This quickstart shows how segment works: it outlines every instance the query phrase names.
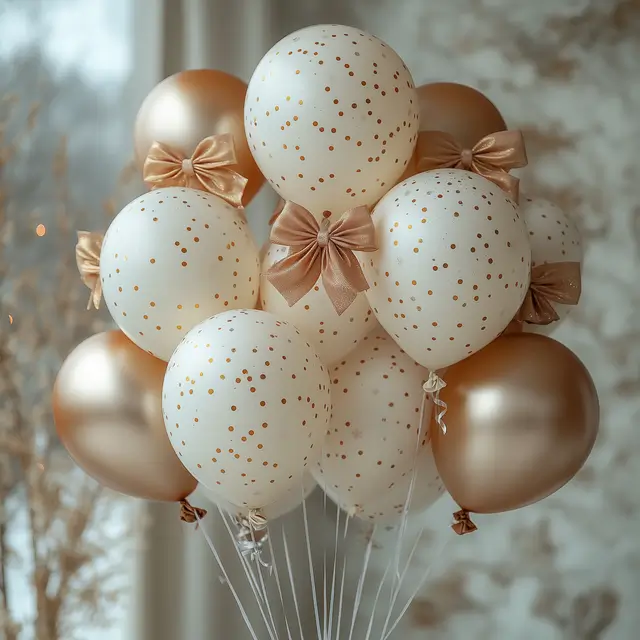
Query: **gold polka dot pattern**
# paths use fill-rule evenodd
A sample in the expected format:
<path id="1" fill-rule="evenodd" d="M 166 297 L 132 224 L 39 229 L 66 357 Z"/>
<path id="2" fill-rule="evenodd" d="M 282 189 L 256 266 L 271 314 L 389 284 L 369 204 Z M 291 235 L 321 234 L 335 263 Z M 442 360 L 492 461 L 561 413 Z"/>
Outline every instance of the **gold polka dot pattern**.
<path id="1" fill-rule="evenodd" d="M 430 450 L 427 433 L 432 412 L 431 402 L 425 407 L 424 424 L 420 425 L 420 416 L 424 393 L 422 387 L 428 376 L 427 370 L 411 360 L 383 330 L 379 329 L 364 338 L 354 351 L 331 371 L 332 416 L 320 459 L 314 472 L 335 501 L 345 510 L 357 513 L 375 513 L 381 496 L 399 486 L 406 487 L 406 479 L 411 477 L 418 452 L 424 449 Z M 431 494 L 432 502 L 438 497 L 441 484 L 433 460 L 430 467 L 430 478 L 423 474 L 422 482 L 435 489 Z"/>
<path id="2" fill-rule="evenodd" d="M 105 236 L 101 254 L 101 279 L 106 303 L 114 320 L 125 334 L 140 347 L 155 356 L 166 361 L 187 331 L 206 318 L 226 310 L 256 306 L 259 286 L 259 268 L 258 251 L 242 214 L 222 200 L 203 191 L 179 188 L 156 189 L 141 196 L 126 206 L 112 222 Z"/>
<path id="3" fill-rule="evenodd" d="M 315 463 L 321 454 L 321 445 L 326 432 L 331 408 L 329 374 L 313 349 L 293 326 L 264 311 L 241 310 L 221 313 L 193 328 L 184 338 L 170 360 L 163 387 L 163 414 L 170 441 L 187 469 L 205 486 L 238 507 L 261 508 L 283 498 L 287 492 L 300 485 L 307 467 Z"/>
<path id="4" fill-rule="evenodd" d="M 583 250 L 579 231 L 573 221 L 556 205 L 544 199 L 533 198 L 521 193 L 520 198 L 521 215 L 527 227 L 531 249 L 532 267 L 540 264 L 569 261 L 583 263 Z M 561 320 L 546 326 L 527 325 L 523 328 L 527 331 L 549 335 L 558 327 L 560 321 L 566 317 L 575 306 L 557 304 L 555 307 Z"/>
<path id="5" fill-rule="evenodd" d="M 320 217 L 325 211 L 338 216 L 350 207 L 373 204 L 398 180 L 410 160 L 416 143 L 419 118 L 415 88 L 410 73 L 398 55 L 382 41 L 357 29 L 338 25 L 317 25 L 299 30 L 281 40 L 261 60 L 250 81 L 245 102 L 245 128 L 250 148 L 261 170 L 272 186 L 283 198 L 296 202 Z"/>
<path id="6" fill-rule="evenodd" d="M 496 186 L 481 176 L 462 170 L 453 169 L 421 173 L 398 185 L 380 201 L 373 214 L 380 251 L 362 257 L 362 266 L 371 288 L 366 295 L 381 324 L 410 357 L 429 369 L 440 369 L 463 359 L 485 346 L 503 331 L 518 311 L 528 287 L 530 274 L 530 250 L 526 227 L 515 204 Z"/>
<path id="7" fill-rule="evenodd" d="M 320 278 L 314 288 L 293 306 L 289 307 L 282 295 L 269 283 L 264 274 L 273 263 L 286 257 L 289 248 L 270 244 L 263 259 L 260 292 L 260 302 L 263 309 L 295 325 L 312 345 L 323 362 L 328 366 L 332 366 L 354 349 L 360 340 L 379 325 L 364 294 L 359 294 L 346 312 L 339 316 L 336 312 L 323 286 Z"/>

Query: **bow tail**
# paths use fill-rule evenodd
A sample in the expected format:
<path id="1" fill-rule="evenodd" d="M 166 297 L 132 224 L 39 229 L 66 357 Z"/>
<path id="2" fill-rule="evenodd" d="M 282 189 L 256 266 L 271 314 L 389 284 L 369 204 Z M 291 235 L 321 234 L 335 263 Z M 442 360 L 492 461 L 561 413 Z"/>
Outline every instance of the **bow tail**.
<path id="1" fill-rule="evenodd" d="M 236 208 L 242 207 L 242 198 L 248 179 L 230 168 L 217 166 L 219 167 L 209 168 L 203 167 L 204 171 L 197 167 L 195 169 L 195 174 L 191 181 L 195 182 L 205 190 L 219 197 L 229 204 Z"/>
<path id="2" fill-rule="evenodd" d="M 361 267 L 353 251 L 349 249 L 345 249 L 331 243 L 323 254 L 322 277 L 325 290 L 339 316 L 343 314 L 354 301 L 358 293 L 368 290 L 369 286 Z"/>
<path id="3" fill-rule="evenodd" d="M 266 278 L 285 299 L 289 307 L 293 306 L 313 288 L 321 274 L 321 261 L 317 255 L 320 250 L 318 246 L 309 244 L 297 250 L 293 250 L 283 259 L 272 265 L 266 273 Z"/>
<path id="4" fill-rule="evenodd" d="M 474 159 L 471 170 L 494 183 L 501 189 L 506 192 L 509 197 L 515 202 L 519 203 L 519 178 L 512 175 L 502 168 L 496 168 L 492 165 L 482 161 L 481 159 Z"/>
<path id="5" fill-rule="evenodd" d="M 515 319 L 519 322 L 525 322 L 529 324 L 544 325 L 548 325 L 555 321 L 559 320 L 559 316 L 550 298 L 534 287 L 531 287 L 527 293 L 524 301 Z"/>

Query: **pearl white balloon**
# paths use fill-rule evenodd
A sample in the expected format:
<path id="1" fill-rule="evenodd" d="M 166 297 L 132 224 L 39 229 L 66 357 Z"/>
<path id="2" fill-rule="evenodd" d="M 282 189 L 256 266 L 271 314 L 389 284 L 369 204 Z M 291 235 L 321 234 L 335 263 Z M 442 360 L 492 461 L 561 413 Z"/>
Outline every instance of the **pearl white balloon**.
<path id="1" fill-rule="evenodd" d="M 411 473 L 419 450 L 426 445 L 428 428 L 433 406 L 426 398 L 422 387 L 428 377 L 428 371 L 409 358 L 384 330 L 378 329 L 364 338 L 360 344 L 338 365 L 331 370 L 332 398 L 332 412 L 328 434 L 323 444 L 321 458 L 314 473 L 321 473 L 324 484 L 330 488 L 332 497 L 344 510 L 355 512 L 391 489 Z M 420 422 L 423 400 L 425 404 Z"/>
<path id="2" fill-rule="evenodd" d="M 305 207 L 319 219 L 326 210 L 338 216 L 351 207 L 372 204 L 401 177 L 412 155 L 417 137 L 419 116 L 417 99 L 412 77 L 400 57 L 382 41 L 358 29 L 337 25 L 316 25 L 299 30 L 278 42 L 261 60 L 249 83 L 245 104 L 245 128 L 251 150 L 261 171 L 280 195 Z"/>
<path id="3" fill-rule="evenodd" d="M 319 457 L 330 414 L 330 387 L 328 373 L 313 349 L 293 326 L 261 310 L 239 310 L 218 314 L 195 327 L 187 334 L 174 353 L 168 365 L 163 388 L 163 413 L 169 438 L 185 467 L 204 485 L 232 504 L 252 508 L 262 508 L 280 499 L 292 488 L 299 487 L 306 467 Z"/>
<path id="4" fill-rule="evenodd" d="M 532 198 L 521 193 L 520 198 L 520 211 L 528 230 L 531 252 L 532 266 L 549 263 L 564 262 L 583 262 L 583 253 L 580 234 L 575 224 L 557 205 L 544 199 Z M 568 305 L 556 304 L 555 308 L 561 319 L 549 325 L 523 325 L 526 331 L 539 333 L 550 334 L 558 327 L 560 323 L 572 310 L 574 306 Z"/>
<path id="5" fill-rule="evenodd" d="M 113 220 L 104 238 L 100 259 L 100 275 L 106 304 L 116 324 L 137 345 L 151 354 L 166 361 L 187 331 L 206 318 L 227 309 L 254 307 L 257 300 L 259 284 L 258 251 L 242 214 L 222 200 L 204 191 L 172 187 L 150 191 L 131 202 Z"/>
<path id="6" fill-rule="evenodd" d="M 329 367 L 338 362 L 354 349 L 360 340 L 379 325 L 365 295 L 361 293 L 342 315 L 338 315 L 324 288 L 321 277 L 317 282 L 314 288 L 290 308 L 284 298 L 266 278 L 265 274 L 272 264 L 286 257 L 289 248 L 270 244 L 262 263 L 262 272 L 260 288 L 260 301 L 263 309 L 295 325 L 313 346 L 323 362 Z"/>
<path id="7" fill-rule="evenodd" d="M 431 506 L 445 491 L 441 478 L 438 474 L 429 442 L 419 451 L 411 470 L 388 490 L 368 496 L 367 500 L 351 511 L 356 516 L 361 519 L 372 523 L 389 524 L 397 523 L 401 518 L 408 500 L 407 510 L 409 515 L 415 515 L 423 512 Z M 322 475 L 316 475 L 319 484 L 333 501 L 340 505 L 340 501 L 334 490 Z"/>
<path id="8" fill-rule="evenodd" d="M 441 369 L 465 358 L 488 344 L 504 330 L 520 308 L 528 287 L 530 270 L 530 250 L 526 227 L 519 215 L 517 206 L 495 185 L 479 175 L 462 170 L 448 169 L 421 173 L 398 185 L 382 198 L 373 212 L 379 250 L 363 257 L 363 269 L 371 288 L 365 293 L 382 326 L 415 361 L 432 370 Z"/>
<path id="9" fill-rule="evenodd" d="M 302 501 L 307 499 L 318 485 L 310 474 L 306 473 L 303 477 L 301 486 L 294 487 L 288 491 L 278 500 L 268 505 L 262 509 L 262 514 L 268 521 L 272 521 L 289 513 L 301 505 Z M 201 491 L 211 502 L 233 516 L 247 517 L 249 510 L 245 507 L 238 507 L 226 501 L 215 491 L 203 487 Z"/>

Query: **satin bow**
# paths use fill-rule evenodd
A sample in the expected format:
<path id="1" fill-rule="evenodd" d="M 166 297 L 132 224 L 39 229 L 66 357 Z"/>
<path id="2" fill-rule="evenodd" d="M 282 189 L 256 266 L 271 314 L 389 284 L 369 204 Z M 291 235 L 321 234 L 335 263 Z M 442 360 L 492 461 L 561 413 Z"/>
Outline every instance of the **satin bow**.
<path id="1" fill-rule="evenodd" d="M 77 231 L 76 257 L 76 261 L 79 273 L 83 282 L 91 291 L 87 307 L 89 310 L 92 305 L 95 309 L 99 309 L 102 296 L 102 286 L 100 278 L 100 256 L 103 240 L 103 234 L 99 233 L 83 231 Z"/>
<path id="2" fill-rule="evenodd" d="M 451 526 L 454 532 L 458 535 L 463 535 L 477 531 L 477 527 L 471 519 L 469 512 L 465 510 L 461 510 L 454 513 L 453 517 L 455 521 Z"/>
<path id="3" fill-rule="evenodd" d="M 515 130 L 498 132 L 482 138 L 472 149 L 463 149 L 452 135 L 439 131 L 423 131 L 419 133 L 417 148 L 417 168 L 419 172 L 442 168 L 461 168 L 478 174 L 493 182 L 507 193 L 517 204 L 519 196 L 519 179 L 507 173 L 512 169 L 526 166 L 528 161 L 522 131 Z"/>
<path id="4" fill-rule="evenodd" d="M 179 186 L 205 190 L 223 199 L 236 208 L 242 207 L 242 195 L 248 179 L 229 167 L 237 163 L 235 148 L 232 134 L 226 133 L 208 137 L 202 140 L 197 146 L 191 157 L 185 157 L 160 142 L 153 142 L 143 167 L 143 180 L 151 187 L 164 187 Z"/>
<path id="5" fill-rule="evenodd" d="M 320 275 L 326 292 L 339 316 L 350 306 L 358 293 L 367 290 L 369 286 L 353 251 L 376 252 L 375 230 L 368 207 L 360 206 L 347 211 L 334 224 L 325 218 L 320 225 L 307 209 L 292 202 L 286 202 L 280 214 L 273 223 L 269 240 L 274 244 L 290 247 L 288 256 L 272 265 L 265 275 L 291 307 L 314 287 Z"/>
<path id="6" fill-rule="evenodd" d="M 560 319 L 553 303 L 569 305 L 578 305 L 581 293 L 581 268 L 579 262 L 559 262 L 538 265 L 532 268 L 530 285 L 522 305 L 515 319 L 519 322 L 525 322 L 530 324 L 547 325 Z"/>

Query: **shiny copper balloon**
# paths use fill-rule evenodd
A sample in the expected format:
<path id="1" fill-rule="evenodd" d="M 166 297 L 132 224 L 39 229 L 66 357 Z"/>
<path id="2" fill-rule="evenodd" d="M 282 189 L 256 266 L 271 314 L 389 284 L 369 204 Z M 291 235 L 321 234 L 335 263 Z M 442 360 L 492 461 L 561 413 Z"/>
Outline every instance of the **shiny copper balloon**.
<path id="1" fill-rule="evenodd" d="M 443 419 L 447 433 L 434 423 L 431 428 L 432 445 L 437 467 L 446 488 L 464 510 L 479 513 L 503 512 L 537 502 L 558 490 L 578 472 L 585 462 L 595 442 L 599 424 L 599 406 L 597 393 L 590 375 L 580 360 L 566 347 L 551 338 L 539 334 L 522 333 L 502 336 L 480 351 L 449 368 L 444 378 L 447 384 L 439 396 L 449 407 Z"/>
<path id="2" fill-rule="evenodd" d="M 81 468 L 103 485 L 125 494 L 153 500 L 176 501 L 183 499 L 195 489 L 197 482 L 179 461 L 168 439 L 162 415 L 161 396 L 166 363 L 149 355 L 134 345 L 119 330 L 93 335 L 77 347 L 66 359 L 57 377 L 53 393 L 54 419 L 59 436 L 72 457 Z"/>
<path id="3" fill-rule="evenodd" d="M 505 130 L 507 126 L 499 111 L 487 97 L 476 89 L 461 84 L 441 82 L 423 85 L 417 88 L 420 112 L 420 131 L 429 130 L 442 131 L 453 135 L 463 148 L 471 148 L 482 138 L 492 133 Z"/>
<path id="4" fill-rule="evenodd" d="M 265 181 L 250 153 L 244 129 L 244 103 L 247 85 L 236 77 L 217 70 L 204 69 L 183 71 L 172 76 L 159 83 L 146 97 L 138 113 L 134 130 L 135 154 L 137 163 L 141 169 L 152 142 L 159 142 L 190 158 L 198 143 L 208 136 L 225 133 L 233 134 L 238 163 L 230 167 L 248 179 L 243 198 L 243 205 L 247 205 Z"/>

